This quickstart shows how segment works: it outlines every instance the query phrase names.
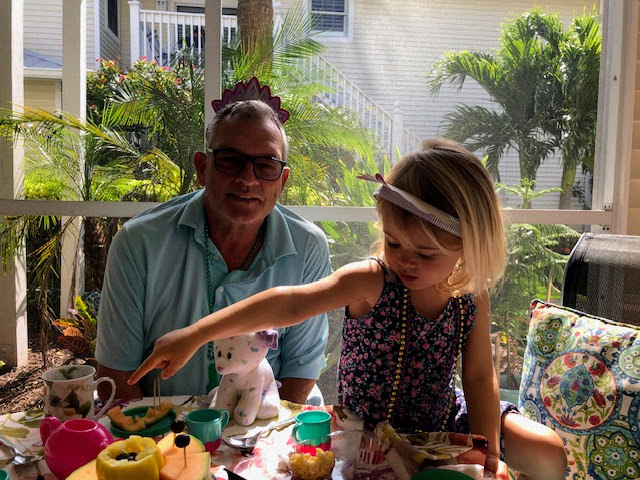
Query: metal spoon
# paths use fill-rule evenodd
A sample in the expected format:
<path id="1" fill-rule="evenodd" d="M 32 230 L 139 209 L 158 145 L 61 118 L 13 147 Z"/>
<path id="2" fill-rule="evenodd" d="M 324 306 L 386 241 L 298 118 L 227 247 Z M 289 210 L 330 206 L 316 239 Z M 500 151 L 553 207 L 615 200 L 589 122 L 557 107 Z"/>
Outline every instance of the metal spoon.
<path id="1" fill-rule="evenodd" d="M 4 446 L 10 450 L 14 456 L 10 463 L 19 466 L 25 466 L 33 464 L 38 462 L 44 458 L 40 455 L 26 455 L 19 452 L 17 450 L 13 445 L 4 440 L 0 439 L 0 446 Z"/>
<path id="2" fill-rule="evenodd" d="M 291 424 L 295 423 L 295 416 L 274 424 L 263 429 L 253 435 L 239 438 L 229 437 L 229 436 L 222 438 L 222 442 L 228 446 L 234 448 L 238 448 L 244 450 L 250 450 L 254 448 L 259 438 L 264 434 L 272 430 L 281 428 Z"/>

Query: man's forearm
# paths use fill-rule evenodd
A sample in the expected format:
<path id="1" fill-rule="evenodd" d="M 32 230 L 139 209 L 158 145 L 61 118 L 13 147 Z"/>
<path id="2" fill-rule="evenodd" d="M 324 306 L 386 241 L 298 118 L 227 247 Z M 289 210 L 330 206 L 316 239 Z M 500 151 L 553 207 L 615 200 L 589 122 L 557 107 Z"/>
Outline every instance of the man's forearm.
<path id="1" fill-rule="evenodd" d="M 116 390 L 115 399 L 123 399 L 140 398 L 144 396 L 139 383 L 130 386 L 127 381 L 133 372 L 131 371 L 120 371 L 111 369 L 102 365 L 98 364 L 97 373 L 96 377 L 109 377 L 113 379 L 116 385 Z M 110 397 L 111 391 L 111 385 L 106 382 L 102 382 L 98 387 L 98 395 L 101 400 L 106 400 Z"/>
<path id="2" fill-rule="evenodd" d="M 280 398 L 289 401 L 300 404 L 305 404 L 307 398 L 316 382 L 314 379 L 290 378 L 285 378 L 280 380 L 282 385 L 279 390 Z"/>

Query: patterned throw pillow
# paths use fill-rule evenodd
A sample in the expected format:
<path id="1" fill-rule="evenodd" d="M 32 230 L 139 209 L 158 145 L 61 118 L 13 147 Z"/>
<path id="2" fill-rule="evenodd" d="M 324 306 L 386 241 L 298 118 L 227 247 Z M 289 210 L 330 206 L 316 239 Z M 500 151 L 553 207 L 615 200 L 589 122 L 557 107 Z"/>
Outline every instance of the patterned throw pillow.
<path id="1" fill-rule="evenodd" d="M 533 300 L 531 307 L 531 318 L 519 397 L 519 406 L 524 415 L 554 429 L 563 439 L 569 462 L 567 479 L 639 479 L 640 473 L 640 328 L 588 315 L 578 311 Z"/>

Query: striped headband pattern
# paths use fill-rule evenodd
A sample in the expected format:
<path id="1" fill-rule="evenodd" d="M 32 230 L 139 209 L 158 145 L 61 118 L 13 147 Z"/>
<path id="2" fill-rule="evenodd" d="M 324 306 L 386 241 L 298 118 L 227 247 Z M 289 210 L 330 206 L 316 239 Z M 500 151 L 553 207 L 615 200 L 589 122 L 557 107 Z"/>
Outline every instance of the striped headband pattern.
<path id="1" fill-rule="evenodd" d="M 405 191 L 387 183 L 378 172 L 374 177 L 369 174 L 360 175 L 357 178 L 381 184 L 374 194 L 374 197 L 384 199 L 394 204 L 428 222 L 435 226 L 444 230 L 458 237 L 461 237 L 460 224 L 458 219 L 425 202 L 419 198 Z"/>

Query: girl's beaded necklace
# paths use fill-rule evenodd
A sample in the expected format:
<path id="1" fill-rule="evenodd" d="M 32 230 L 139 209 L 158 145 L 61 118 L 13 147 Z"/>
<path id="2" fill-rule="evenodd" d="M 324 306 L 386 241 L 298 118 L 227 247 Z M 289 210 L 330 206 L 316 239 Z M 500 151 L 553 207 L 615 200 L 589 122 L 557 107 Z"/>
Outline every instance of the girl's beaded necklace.
<path id="1" fill-rule="evenodd" d="M 209 247 L 209 234 L 208 225 L 205 219 L 203 244 L 205 248 L 206 271 L 207 283 L 207 297 L 209 314 L 213 313 L 215 308 L 213 283 L 211 273 L 211 253 Z M 248 254 L 239 270 L 247 270 L 251 264 L 259 247 L 265 232 L 267 222 L 266 217 L 259 229 L 255 240 Z M 218 385 L 218 377 L 215 368 L 214 349 L 213 342 L 208 342 L 207 347 L 207 357 L 210 362 L 208 372 L 209 382 L 207 386 L 207 391 L 211 391 L 214 387 Z"/>
<path id="2" fill-rule="evenodd" d="M 400 348 L 396 365 L 389 407 L 387 412 L 386 419 L 390 423 L 392 418 L 397 398 L 398 389 L 404 360 L 404 354 L 406 341 L 407 321 L 408 290 L 405 286 L 403 289 L 401 322 Z M 459 335 L 454 368 L 452 375 L 452 381 L 455 376 L 459 359 L 462 351 L 464 315 L 463 311 L 462 298 L 458 297 L 458 306 L 460 321 Z M 447 426 L 451 413 L 455 399 L 455 387 L 449 396 L 446 412 L 440 427 L 439 431 L 444 431 Z M 421 433 L 421 431 L 416 431 L 413 433 Z"/>

